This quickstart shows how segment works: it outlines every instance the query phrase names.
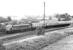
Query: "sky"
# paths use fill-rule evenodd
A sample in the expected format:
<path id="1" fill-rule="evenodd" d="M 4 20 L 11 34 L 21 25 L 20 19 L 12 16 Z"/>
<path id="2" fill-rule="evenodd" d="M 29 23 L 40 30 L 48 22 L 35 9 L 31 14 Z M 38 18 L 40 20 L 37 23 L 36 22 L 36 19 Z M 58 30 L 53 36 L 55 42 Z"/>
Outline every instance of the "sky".
<path id="1" fill-rule="evenodd" d="M 71 0 L 4 0 L 0 0 L 0 16 L 5 17 L 10 16 L 15 19 L 27 18 L 25 17 L 30 16 L 43 16 L 44 12 L 43 13 L 44 9 L 43 11 L 44 7 L 44 1 L 45 1 L 46 5 L 45 10 L 46 8 L 45 14 L 46 12 L 46 16 L 47 16 L 59 13 L 59 14 L 64 13 L 70 13 L 68 14 L 73 15 L 73 1 Z"/>

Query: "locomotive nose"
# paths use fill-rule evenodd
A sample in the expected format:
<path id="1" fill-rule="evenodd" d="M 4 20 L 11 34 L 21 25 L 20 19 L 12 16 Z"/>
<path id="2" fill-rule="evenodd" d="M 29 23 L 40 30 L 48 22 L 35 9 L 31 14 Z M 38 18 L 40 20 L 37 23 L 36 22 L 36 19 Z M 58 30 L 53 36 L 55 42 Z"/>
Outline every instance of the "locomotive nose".
<path id="1" fill-rule="evenodd" d="M 7 31 L 11 30 L 12 26 L 12 24 L 11 26 L 10 24 L 6 26 L 6 31 Z"/>

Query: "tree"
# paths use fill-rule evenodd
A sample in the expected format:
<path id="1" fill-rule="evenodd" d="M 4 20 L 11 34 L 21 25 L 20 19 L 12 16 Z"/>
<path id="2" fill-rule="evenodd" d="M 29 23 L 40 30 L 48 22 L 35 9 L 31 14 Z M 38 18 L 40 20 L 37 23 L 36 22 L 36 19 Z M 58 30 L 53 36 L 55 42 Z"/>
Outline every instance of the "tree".
<path id="1" fill-rule="evenodd" d="M 11 17 L 9 16 L 8 15 L 8 20 L 11 21 L 12 21 Z"/>
<path id="2" fill-rule="evenodd" d="M 56 14 L 55 17 L 58 18 L 59 21 L 67 21 L 71 20 L 71 16 L 67 13 L 63 14 Z"/>
<path id="3" fill-rule="evenodd" d="M 27 18 L 28 22 L 35 23 L 33 22 L 37 22 L 40 21 L 36 18 L 38 17 L 32 16 L 27 16 Z"/>
<path id="4" fill-rule="evenodd" d="M 6 22 L 10 21 L 6 18 L 0 17 L 0 23 Z"/>
<path id="5" fill-rule="evenodd" d="M 53 17 L 49 16 L 49 20 L 52 20 L 52 18 Z"/>

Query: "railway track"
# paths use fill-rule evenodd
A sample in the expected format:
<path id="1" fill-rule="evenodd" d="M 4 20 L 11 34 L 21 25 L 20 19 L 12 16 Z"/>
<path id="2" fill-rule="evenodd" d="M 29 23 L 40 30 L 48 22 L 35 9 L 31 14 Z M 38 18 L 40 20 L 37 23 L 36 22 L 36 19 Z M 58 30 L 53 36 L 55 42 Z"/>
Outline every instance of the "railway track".
<path id="1" fill-rule="evenodd" d="M 7 42 L 20 39 L 24 38 L 24 39 L 28 37 L 31 37 L 36 35 L 35 32 L 36 31 L 28 31 L 30 32 L 26 32 L 14 34 L 7 35 L 0 37 L 0 40 L 4 41 L 2 42 Z M 49 29 L 45 29 L 45 32 L 49 32 L 62 29 L 69 28 L 67 27 L 60 27 L 62 28 L 57 28 Z"/>
<path id="2" fill-rule="evenodd" d="M 18 35 L 12 35 L 12 37 L 10 36 L 7 38 L 1 40 L 5 41 L 5 43 L 8 42 L 16 40 L 28 38 L 29 36 L 29 38 L 37 35 L 32 34 L 34 35 L 30 34 L 32 35 L 27 34 L 29 35 L 25 35 L 22 33 Z M 63 29 L 65 28 L 54 28 L 56 29 L 52 29 L 48 30 L 50 29 L 46 30 L 45 31 L 45 32 L 49 32 L 57 30 Z M 34 32 L 35 32 L 35 31 L 34 30 Z M 32 33 L 33 33 L 33 32 L 32 31 Z"/>

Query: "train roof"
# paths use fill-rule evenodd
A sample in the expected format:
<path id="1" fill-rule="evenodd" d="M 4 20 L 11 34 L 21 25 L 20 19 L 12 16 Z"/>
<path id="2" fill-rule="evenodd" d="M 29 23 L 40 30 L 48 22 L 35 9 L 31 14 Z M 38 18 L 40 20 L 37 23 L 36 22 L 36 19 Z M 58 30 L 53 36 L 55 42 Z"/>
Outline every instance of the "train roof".
<path id="1" fill-rule="evenodd" d="M 73 21 L 58 21 L 54 22 L 55 21 L 51 22 L 48 22 L 47 25 L 56 25 L 65 24 L 69 24 L 73 23 Z"/>
<path id="2" fill-rule="evenodd" d="M 16 25 L 12 25 L 15 26 L 28 26 L 30 24 L 18 24 Z"/>
<path id="3" fill-rule="evenodd" d="M 69 24 L 73 23 L 73 21 L 45 21 L 45 26 L 46 25 L 51 26 L 52 25 L 56 25 L 65 24 Z M 32 23 L 38 25 L 43 26 L 44 22 L 44 21 L 41 21 L 37 23 Z"/>

